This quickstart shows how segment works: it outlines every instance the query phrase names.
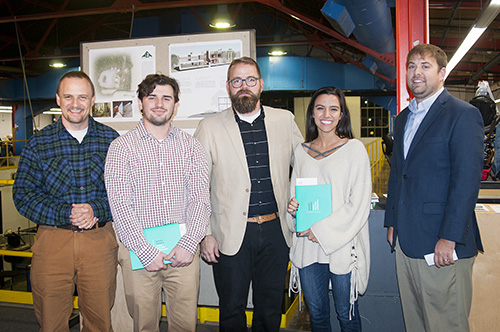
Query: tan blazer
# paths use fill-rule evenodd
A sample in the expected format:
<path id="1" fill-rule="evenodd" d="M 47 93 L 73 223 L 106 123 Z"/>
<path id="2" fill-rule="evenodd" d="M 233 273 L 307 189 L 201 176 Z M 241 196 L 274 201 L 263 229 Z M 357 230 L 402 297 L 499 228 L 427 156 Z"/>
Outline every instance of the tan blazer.
<path id="1" fill-rule="evenodd" d="M 235 120 L 233 110 L 230 108 L 204 119 L 200 123 L 194 135 L 204 146 L 209 167 L 212 214 L 207 234 L 212 234 L 218 242 L 219 250 L 226 255 L 233 255 L 237 253 L 242 243 L 246 228 L 251 186 L 245 151 L 238 125 Z M 290 247 L 292 234 L 286 224 L 286 209 L 289 198 L 289 173 L 290 167 L 293 163 L 293 151 L 295 146 L 303 141 L 291 112 L 264 106 L 266 132 L 269 146 L 270 172 L 275 196 L 281 218 L 281 226 L 286 242 Z"/>

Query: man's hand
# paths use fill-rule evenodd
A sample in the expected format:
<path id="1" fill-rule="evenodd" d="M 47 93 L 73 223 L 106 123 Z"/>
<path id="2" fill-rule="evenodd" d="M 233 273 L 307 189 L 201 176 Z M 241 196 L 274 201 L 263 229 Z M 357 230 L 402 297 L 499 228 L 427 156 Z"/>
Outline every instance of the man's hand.
<path id="1" fill-rule="evenodd" d="M 387 240 L 391 247 L 392 249 L 393 241 L 393 237 L 394 227 L 388 227 L 387 230 Z"/>
<path id="2" fill-rule="evenodd" d="M 455 242 L 441 238 L 437 242 L 435 247 L 434 258 L 435 266 L 439 268 L 445 266 L 451 265 L 455 262 L 453 258 L 453 252 L 455 248 Z"/>
<path id="3" fill-rule="evenodd" d="M 75 226 L 81 229 L 90 229 L 98 222 L 98 218 L 94 216 L 94 212 L 91 205 L 87 203 L 80 204 L 72 204 L 72 208 L 70 218 L 71 223 Z"/>
<path id="4" fill-rule="evenodd" d="M 171 265 L 173 267 L 181 267 L 189 265 L 193 260 L 194 256 L 190 253 L 184 249 L 176 245 L 166 257 L 165 259 L 172 262 Z"/>
<path id="5" fill-rule="evenodd" d="M 154 272 L 162 270 L 166 270 L 168 267 L 164 262 L 163 260 L 165 259 L 166 260 L 167 259 L 167 255 L 161 252 L 159 252 L 159 253 L 152 263 L 145 267 L 146 271 L 150 272 Z"/>
<path id="6" fill-rule="evenodd" d="M 201 245 L 201 255 L 204 260 L 209 263 L 218 263 L 217 259 L 220 255 L 219 253 L 218 244 L 215 238 L 211 235 L 208 235 L 202 240 Z"/>

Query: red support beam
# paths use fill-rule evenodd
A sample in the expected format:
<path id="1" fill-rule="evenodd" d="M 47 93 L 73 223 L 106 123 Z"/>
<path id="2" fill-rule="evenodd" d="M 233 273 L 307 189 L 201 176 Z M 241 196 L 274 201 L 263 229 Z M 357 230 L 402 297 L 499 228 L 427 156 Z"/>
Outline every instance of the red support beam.
<path id="1" fill-rule="evenodd" d="M 428 25 L 428 0 L 398 0 L 396 3 L 396 36 L 397 88 L 397 110 L 398 114 L 409 104 L 410 96 L 407 89 L 406 80 L 406 58 L 409 51 L 416 45 L 429 42 Z"/>
<path id="2" fill-rule="evenodd" d="M 195 7 L 190 7 L 190 8 L 193 13 L 198 19 L 200 22 L 204 27 L 206 31 L 210 31 L 210 27 L 201 16 L 198 12 Z"/>
<path id="3" fill-rule="evenodd" d="M 58 20 L 58 18 L 54 18 L 56 19 L 53 19 L 49 26 L 46 30 L 43 36 L 39 42 L 37 46 L 33 51 L 34 55 L 38 55 L 39 52 L 42 46 L 45 42 L 49 35 L 52 31 Z M 70 0 L 65 0 L 65 1 L 61 6 L 58 11 L 63 12 Z"/>
<path id="4" fill-rule="evenodd" d="M 378 59 L 391 65 L 395 65 L 394 53 L 389 53 L 381 54 L 351 39 L 345 37 L 341 34 L 330 28 L 324 25 L 319 23 L 314 20 L 284 6 L 280 0 L 257 0 L 255 1 L 273 8 L 282 12 L 293 18 L 314 28 L 323 32 L 328 35 L 333 37 L 353 47 Z"/>
<path id="5" fill-rule="evenodd" d="M 197 0 L 184 0 L 149 3 L 143 3 L 136 0 L 123 1 L 121 0 L 116 0 L 114 4 L 110 6 L 92 8 L 77 10 L 69 10 L 62 12 L 49 12 L 33 14 L 20 15 L 16 16 L 17 22 L 38 20 L 59 18 L 78 17 L 92 15 L 98 15 L 114 13 L 123 13 L 121 14 L 132 12 L 132 5 L 134 5 L 135 12 L 147 10 L 153 10 L 169 8 L 176 8 L 191 7 L 203 5 L 211 5 L 237 3 L 246 2 L 252 2 L 255 0 L 205 0 L 201 1 Z M 5 16 L 0 18 L 0 24 L 14 22 L 14 16 Z"/>
<path id="6" fill-rule="evenodd" d="M 16 18 L 13 21 L 16 26 L 19 36 L 20 39 L 24 45 L 26 49 L 26 53 L 30 51 L 29 43 L 28 42 L 24 36 L 23 32 Z M 6 4 L 10 13 L 15 17 L 11 6 L 10 6 L 9 2 L 6 2 Z M 16 44 L 17 42 L 17 37 L 16 39 Z"/>
<path id="7" fill-rule="evenodd" d="M 310 42 L 310 44 L 314 46 L 322 49 L 331 54 L 332 56 L 341 58 L 345 61 L 350 63 L 364 70 L 369 71 L 365 66 L 358 62 L 332 49 L 323 43 L 319 42 Z M 383 80 L 384 80 L 393 84 L 397 82 L 393 79 L 391 79 L 377 72 L 376 71 L 373 75 L 378 77 Z"/>

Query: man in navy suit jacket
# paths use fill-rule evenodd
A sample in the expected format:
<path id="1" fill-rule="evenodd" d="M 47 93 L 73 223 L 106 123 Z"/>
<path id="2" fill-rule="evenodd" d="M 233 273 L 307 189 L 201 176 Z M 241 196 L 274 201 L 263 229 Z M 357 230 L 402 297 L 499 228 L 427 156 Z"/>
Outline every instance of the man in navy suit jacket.
<path id="1" fill-rule="evenodd" d="M 439 47 L 423 43 L 410 50 L 407 59 L 407 85 L 415 97 L 396 119 L 394 131 L 394 145 L 384 226 L 388 228 L 388 242 L 396 253 L 396 266 L 402 306 L 407 331 L 469 331 L 468 319 L 472 295 L 472 268 L 478 250 L 483 250 L 474 210 L 481 180 L 483 145 L 483 122 L 479 111 L 473 106 L 450 95 L 444 87 L 447 60 L 446 55 Z M 429 266 L 423 257 L 428 254 L 434 254 L 433 265 Z M 453 259 L 455 251 L 459 260 Z"/>

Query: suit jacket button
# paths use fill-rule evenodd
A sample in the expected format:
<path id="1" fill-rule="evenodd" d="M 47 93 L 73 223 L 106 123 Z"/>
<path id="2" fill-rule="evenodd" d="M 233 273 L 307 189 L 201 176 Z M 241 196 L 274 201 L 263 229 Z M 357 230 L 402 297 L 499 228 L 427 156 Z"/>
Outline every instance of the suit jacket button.
<path id="1" fill-rule="evenodd" d="M 405 173 L 403 176 L 403 179 L 407 179 L 407 175 Z"/>

